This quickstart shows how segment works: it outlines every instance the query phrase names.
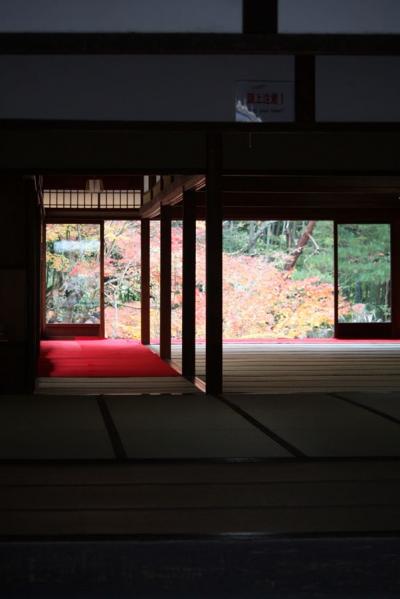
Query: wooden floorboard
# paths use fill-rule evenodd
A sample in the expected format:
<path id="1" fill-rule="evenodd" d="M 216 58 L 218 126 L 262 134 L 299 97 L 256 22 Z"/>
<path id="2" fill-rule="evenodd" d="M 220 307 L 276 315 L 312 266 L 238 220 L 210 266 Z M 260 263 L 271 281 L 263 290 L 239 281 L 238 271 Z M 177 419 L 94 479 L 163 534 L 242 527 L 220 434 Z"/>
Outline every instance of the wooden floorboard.
<path id="1" fill-rule="evenodd" d="M 400 391 L 400 343 L 342 343 L 294 344 L 224 343 L 224 393 L 256 393 L 329 392 L 363 392 L 371 390 L 386 392 Z M 205 382 L 205 345 L 196 345 L 196 375 Z M 179 365 L 181 358 L 181 346 L 172 345 L 172 359 Z"/>

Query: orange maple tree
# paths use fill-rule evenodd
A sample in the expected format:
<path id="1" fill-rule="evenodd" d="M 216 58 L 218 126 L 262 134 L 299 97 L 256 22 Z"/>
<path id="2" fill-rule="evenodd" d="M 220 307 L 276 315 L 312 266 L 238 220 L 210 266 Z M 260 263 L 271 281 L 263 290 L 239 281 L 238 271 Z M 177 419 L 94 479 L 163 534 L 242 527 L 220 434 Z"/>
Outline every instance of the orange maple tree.
<path id="1" fill-rule="evenodd" d="M 225 339 L 297 338 L 317 336 L 328 336 L 332 334 L 334 305 L 332 284 L 323 282 L 316 276 L 300 279 L 293 278 L 293 272 L 278 268 L 264 255 L 246 255 L 234 253 L 223 253 L 223 296 L 224 300 L 223 323 Z M 105 315 L 107 336 L 140 339 L 140 223 L 109 221 L 106 225 L 105 266 Z M 178 340 L 182 337 L 182 223 L 176 220 L 172 225 L 172 338 Z M 151 244 L 150 255 L 151 339 L 157 341 L 159 337 L 160 285 L 160 226 L 158 221 L 152 221 L 150 230 Z M 196 333 L 198 340 L 205 339 L 206 280 L 205 265 L 206 246 L 204 222 L 197 222 L 196 264 Z M 54 268 L 69 270 L 64 257 L 50 256 Z M 52 230 L 52 240 L 61 236 L 63 224 Z M 341 299 L 342 312 L 349 308 L 345 301 Z M 85 268 L 84 262 L 79 268 Z"/>

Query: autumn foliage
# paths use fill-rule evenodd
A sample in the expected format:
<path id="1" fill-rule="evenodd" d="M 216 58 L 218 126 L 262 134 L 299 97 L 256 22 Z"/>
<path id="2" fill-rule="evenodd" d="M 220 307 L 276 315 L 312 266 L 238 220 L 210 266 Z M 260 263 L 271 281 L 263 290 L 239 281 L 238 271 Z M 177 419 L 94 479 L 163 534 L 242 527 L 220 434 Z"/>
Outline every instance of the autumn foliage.
<path id="1" fill-rule="evenodd" d="M 226 339 L 296 338 L 332 335 L 334 307 L 333 302 L 333 283 L 322 280 L 320 276 L 294 276 L 295 270 L 286 270 L 266 253 L 252 255 L 225 251 L 223 256 L 224 278 L 223 290 L 224 304 L 224 335 Z M 136 221 L 106 221 L 105 226 L 105 315 L 107 336 L 140 339 L 140 223 Z M 172 337 L 176 340 L 181 339 L 182 297 L 182 222 L 172 222 Z M 197 222 L 196 272 L 196 332 L 198 340 L 205 339 L 205 317 L 206 295 L 205 256 L 206 250 L 204 222 Z M 160 266 L 160 245 L 159 222 L 153 220 L 151 228 L 151 337 L 155 342 L 159 337 Z M 67 257 L 48 252 L 48 267 L 62 273 L 64 280 L 67 276 L 87 275 L 88 266 L 84 261 L 79 264 L 69 264 Z M 51 241 L 62 238 L 64 225 L 57 225 L 51 232 Z M 342 300 L 343 311 L 347 309 L 346 302 Z"/>
<path id="2" fill-rule="evenodd" d="M 224 276 L 223 295 L 224 300 L 223 323 L 224 337 L 228 339 L 261 338 L 327 336 L 332 334 L 334 306 L 332 283 L 321 283 L 318 277 L 309 277 L 302 280 L 293 280 L 291 272 L 280 270 L 268 261 L 268 256 L 251 256 L 224 252 L 223 261 Z M 206 303 L 205 268 L 205 224 L 200 222 L 197 225 L 196 269 L 196 335 L 199 340 L 205 338 L 205 307 Z M 182 248 L 182 230 L 179 223 L 172 230 L 173 273 L 172 280 L 172 302 L 173 306 L 172 337 L 179 339 L 181 334 L 181 303 L 182 283 L 181 270 Z"/>

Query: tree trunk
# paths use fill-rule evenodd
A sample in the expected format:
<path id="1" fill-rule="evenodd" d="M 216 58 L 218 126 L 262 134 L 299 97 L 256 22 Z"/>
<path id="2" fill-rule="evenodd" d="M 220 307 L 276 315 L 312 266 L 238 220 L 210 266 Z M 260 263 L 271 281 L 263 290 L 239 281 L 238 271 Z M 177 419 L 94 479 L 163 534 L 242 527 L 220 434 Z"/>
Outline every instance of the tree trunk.
<path id="1" fill-rule="evenodd" d="M 246 247 L 242 252 L 246 254 L 250 254 L 255 248 L 257 242 L 260 237 L 268 230 L 270 226 L 277 221 L 264 221 L 257 227 L 252 223 L 253 226 L 250 228 L 249 237 L 248 243 Z"/>
<path id="2" fill-rule="evenodd" d="M 302 253 L 304 248 L 307 244 L 314 229 L 316 224 L 316 220 L 310 220 L 307 225 L 303 233 L 299 239 L 294 250 L 292 251 L 285 264 L 284 269 L 285 271 L 289 271 L 293 270 L 296 265 L 297 261 Z"/>

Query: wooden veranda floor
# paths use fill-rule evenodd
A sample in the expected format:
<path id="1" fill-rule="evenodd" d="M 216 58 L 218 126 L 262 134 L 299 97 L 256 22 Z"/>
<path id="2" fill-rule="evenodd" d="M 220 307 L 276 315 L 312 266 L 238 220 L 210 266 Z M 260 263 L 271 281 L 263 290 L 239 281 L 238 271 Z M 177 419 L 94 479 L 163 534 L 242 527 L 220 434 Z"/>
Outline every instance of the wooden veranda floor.
<path id="1" fill-rule="evenodd" d="M 305 392 L 334 392 L 395 391 L 400 390 L 400 343 L 366 343 L 348 343 L 288 344 L 280 343 L 274 344 L 268 343 L 264 344 L 224 343 L 224 393 L 282 393 Z M 197 345 L 196 350 L 196 376 L 205 382 L 205 345 Z M 181 345 L 174 345 L 172 349 L 172 359 L 177 365 L 181 365 Z"/>
<path id="2" fill-rule="evenodd" d="M 313 392 L 359 392 L 372 391 L 391 392 L 400 390 L 400 343 L 354 343 L 283 344 L 224 343 L 224 393 L 255 394 Z M 59 378 L 44 378 L 37 379 L 37 389 L 38 393 L 63 394 L 93 394 L 192 393 L 199 390 L 182 377 Z M 205 382 L 205 345 L 197 345 L 196 350 L 196 374 L 199 380 Z M 181 345 L 172 345 L 172 362 L 179 368 L 181 364 Z M 158 351 L 158 346 L 152 346 L 154 351 Z"/>

